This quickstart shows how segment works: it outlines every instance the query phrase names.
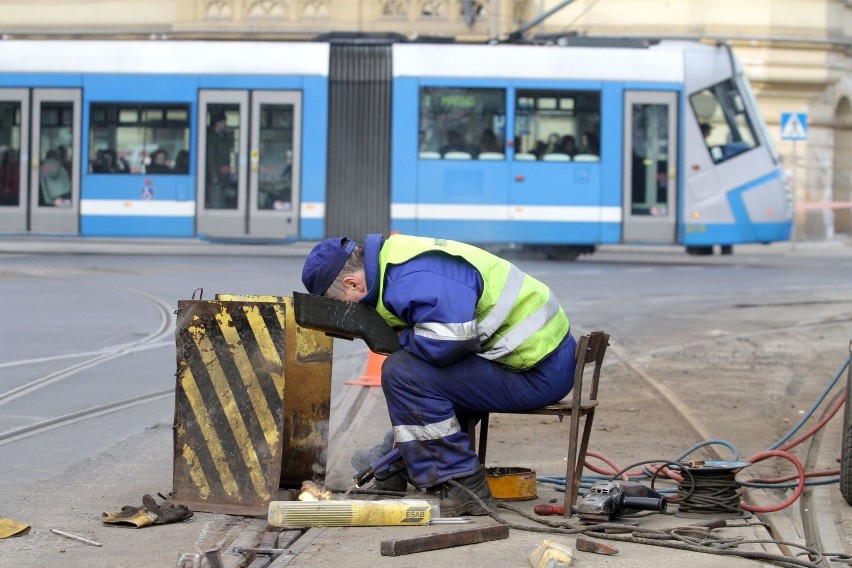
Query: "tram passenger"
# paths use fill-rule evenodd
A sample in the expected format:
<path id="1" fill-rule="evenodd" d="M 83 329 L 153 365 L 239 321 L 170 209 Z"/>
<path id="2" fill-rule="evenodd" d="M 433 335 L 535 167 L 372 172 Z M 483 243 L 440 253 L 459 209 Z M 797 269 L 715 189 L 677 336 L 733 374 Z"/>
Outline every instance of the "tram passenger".
<path id="1" fill-rule="evenodd" d="M 17 149 L 13 148 L 7 148 L 2 154 L 2 158 L 0 158 L 0 205 L 15 206 L 19 205 L 20 169 L 20 158 Z"/>
<path id="2" fill-rule="evenodd" d="M 236 184 L 232 183 L 231 153 L 233 148 L 233 138 L 227 128 L 227 120 L 225 114 L 217 114 L 211 117 L 206 142 L 206 179 L 205 183 L 206 207 L 219 209 L 224 208 L 232 208 L 236 206 Z"/>
<path id="3" fill-rule="evenodd" d="M 190 169 L 189 158 L 189 151 L 182 149 L 176 154 L 173 171 L 176 174 L 188 174 Z"/>
<path id="4" fill-rule="evenodd" d="M 57 149 L 50 149 L 39 167 L 40 205 L 47 206 L 66 207 L 70 206 L 71 190 L 71 179 L 67 171 L 60 161 Z"/>
<path id="5" fill-rule="evenodd" d="M 561 152 L 564 153 L 573 159 L 578 152 L 576 141 L 575 137 L 570 135 L 563 135 L 561 142 Z"/>
<path id="6" fill-rule="evenodd" d="M 479 143 L 478 154 L 492 152 L 502 152 L 503 150 L 494 131 L 489 128 L 485 128 L 481 134 Z"/>
<path id="7" fill-rule="evenodd" d="M 461 152 L 469 154 L 473 157 L 477 155 L 476 149 L 467 143 L 464 136 L 457 130 L 452 129 L 447 132 L 447 143 L 439 149 L 441 156 L 445 156 L 449 152 Z"/>
<path id="8" fill-rule="evenodd" d="M 116 151 L 110 148 L 99 149 L 96 154 L 96 159 L 92 166 L 93 173 L 130 173 L 130 167 L 126 160 L 118 157 Z"/>
<path id="9" fill-rule="evenodd" d="M 581 136 L 581 148 L 580 153 L 595 155 L 600 155 L 600 147 L 597 135 L 592 132 L 584 132 Z"/>
<path id="10" fill-rule="evenodd" d="M 150 162 L 146 167 L 146 174 L 160 174 L 173 173 L 168 163 L 168 153 L 165 149 L 159 148 L 150 155 Z"/>
<path id="11" fill-rule="evenodd" d="M 402 349 L 388 356 L 383 364 L 381 381 L 393 429 L 393 440 L 404 458 L 404 469 L 385 481 L 384 488 L 403 490 L 408 482 L 440 498 L 442 514 L 449 516 L 489 514 L 464 490 L 448 482 L 452 479 L 469 489 L 489 506 L 494 502 L 484 472 L 457 417 L 472 413 L 523 411 L 558 401 L 572 389 L 576 346 L 565 311 L 547 286 L 501 258 L 473 246 L 454 241 L 401 235 L 371 235 L 361 245 L 345 237 L 329 238 L 316 245 L 304 263 L 302 280 L 309 293 L 370 305 L 398 332 Z M 352 456 L 353 466 L 369 465 L 372 456 L 391 450 L 390 437 L 387 444 Z"/>

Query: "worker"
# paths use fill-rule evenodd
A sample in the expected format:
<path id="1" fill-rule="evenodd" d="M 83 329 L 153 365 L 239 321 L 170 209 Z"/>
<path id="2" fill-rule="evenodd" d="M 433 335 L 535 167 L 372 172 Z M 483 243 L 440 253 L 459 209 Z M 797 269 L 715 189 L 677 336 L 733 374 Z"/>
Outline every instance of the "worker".
<path id="1" fill-rule="evenodd" d="M 402 349 L 388 356 L 382 366 L 381 383 L 387 403 L 395 445 L 401 453 L 406 468 L 399 473 L 405 489 L 406 481 L 440 499 L 442 516 L 488 515 L 466 488 L 493 509 L 493 499 L 483 470 L 457 417 L 480 413 L 523 411 L 538 408 L 562 399 L 572 388 L 576 346 L 565 312 L 549 288 L 507 261 L 474 246 L 454 241 L 396 234 L 388 236 L 368 234 L 363 245 L 345 237 L 327 238 L 316 245 L 305 261 L 302 278 L 308 293 L 371 305 L 398 334 Z"/>

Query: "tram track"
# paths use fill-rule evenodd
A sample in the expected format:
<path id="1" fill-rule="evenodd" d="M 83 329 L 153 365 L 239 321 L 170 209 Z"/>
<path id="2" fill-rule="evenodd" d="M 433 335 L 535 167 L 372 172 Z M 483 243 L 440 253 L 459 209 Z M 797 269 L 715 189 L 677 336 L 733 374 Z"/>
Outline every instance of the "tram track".
<path id="1" fill-rule="evenodd" d="M 852 323 L 852 314 L 846 313 L 827 317 L 814 318 L 788 326 L 742 333 L 736 333 L 649 350 L 639 353 L 630 353 L 621 348 L 610 346 L 609 351 L 617 359 L 611 365 L 622 365 L 638 376 L 659 395 L 671 412 L 678 415 L 702 440 L 714 439 L 713 428 L 672 388 L 643 368 L 643 364 L 656 356 L 673 354 L 690 349 L 707 348 L 729 342 L 741 342 L 767 336 L 795 336 L 806 341 L 808 337 L 806 330 L 822 326 Z M 830 508 L 831 500 L 814 498 L 812 490 L 806 488 L 796 506 L 795 513 L 799 516 L 801 532 L 792 524 L 771 515 L 757 514 L 760 520 L 778 540 L 795 541 L 797 536 L 805 540 L 804 544 L 818 550 L 834 553 L 843 553 L 842 544 L 833 523 L 825 522 L 825 518 L 831 518 L 831 511 L 822 509 Z M 808 472 L 816 468 L 821 446 L 825 436 L 819 430 L 797 453 L 803 455 L 802 462 Z M 796 385 L 805 381 L 807 362 L 798 363 L 786 390 L 799 389 Z M 719 460 L 729 459 L 729 455 L 724 457 L 714 446 L 708 446 L 703 449 Z M 816 358 L 821 355 L 815 346 L 807 346 L 811 356 Z M 779 546 L 785 554 L 792 555 L 789 547 Z M 743 472 L 744 477 L 749 477 L 749 472 Z M 829 566 L 827 559 L 822 565 Z"/>
<path id="2" fill-rule="evenodd" d="M 79 375 L 85 371 L 132 354 L 173 345 L 174 314 L 171 306 L 144 291 L 99 283 L 95 285 L 147 300 L 154 306 L 159 316 L 158 327 L 140 339 L 84 353 L 55 355 L 11 361 L 0 364 L 0 368 L 9 368 L 24 365 L 43 363 L 81 357 L 83 360 L 35 378 L 0 393 L 0 406 L 6 405 L 20 398 Z M 24 439 L 83 421 L 128 409 L 165 398 L 174 394 L 173 388 L 144 394 L 85 408 L 34 422 L 25 426 L 0 432 L 0 446 L 11 444 Z M 171 338 L 168 342 L 163 340 L 167 337 Z"/>

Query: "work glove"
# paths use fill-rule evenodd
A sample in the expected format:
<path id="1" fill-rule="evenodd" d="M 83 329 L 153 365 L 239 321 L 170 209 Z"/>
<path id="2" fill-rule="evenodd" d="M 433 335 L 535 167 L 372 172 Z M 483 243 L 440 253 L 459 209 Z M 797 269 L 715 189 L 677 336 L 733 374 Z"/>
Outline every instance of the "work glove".
<path id="1" fill-rule="evenodd" d="M 167 500 L 158 505 L 152 495 L 146 494 L 142 498 L 143 507 L 124 506 L 121 510 L 102 514 L 103 523 L 130 526 L 138 528 L 153 525 L 166 524 L 185 520 L 193 516 L 193 512 L 183 505 L 177 505 Z"/>

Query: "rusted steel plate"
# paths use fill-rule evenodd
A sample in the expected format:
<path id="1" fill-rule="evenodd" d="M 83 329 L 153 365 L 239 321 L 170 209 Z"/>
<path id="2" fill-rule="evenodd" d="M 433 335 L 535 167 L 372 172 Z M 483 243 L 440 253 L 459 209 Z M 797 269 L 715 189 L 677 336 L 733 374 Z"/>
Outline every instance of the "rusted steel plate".
<path id="1" fill-rule="evenodd" d="M 174 442 L 173 498 L 198 511 L 251 515 L 265 514 L 270 500 L 276 498 L 286 464 L 300 480 L 315 478 L 316 463 L 321 461 L 323 476 L 330 389 L 331 345 L 328 339 L 307 346 L 296 339 L 299 334 L 294 323 L 288 326 L 288 302 L 280 297 L 273 301 L 251 301 L 271 298 L 256 297 L 246 300 L 235 297 L 224 297 L 211 301 L 179 301 L 176 336 L 177 372 Z M 293 416 L 297 416 L 304 437 L 303 412 L 290 408 L 289 400 L 297 407 L 309 404 L 325 410 L 310 415 L 322 418 L 310 430 L 314 455 L 299 467 L 292 467 L 285 455 L 292 456 L 294 441 L 301 447 L 306 442 L 293 434 Z M 288 387 L 310 379 L 299 377 L 300 357 L 326 359 L 325 388 L 308 401 L 296 390 Z M 298 352 L 313 349 L 309 356 Z"/>
<path id="2" fill-rule="evenodd" d="M 320 484 L 325 483 L 330 411 L 333 339 L 319 331 L 300 327 L 296 322 L 294 316 L 293 298 L 289 297 L 219 294 L 216 299 L 226 301 L 247 301 L 283 305 L 284 309 L 275 313 L 284 318 L 279 322 L 284 328 L 284 373 L 285 379 L 280 484 L 282 488 L 300 488 L 303 481 L 310 479 Z"/>

